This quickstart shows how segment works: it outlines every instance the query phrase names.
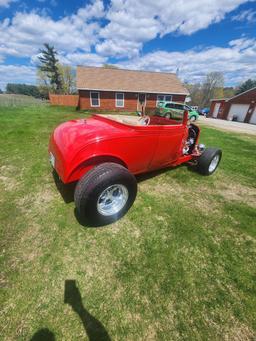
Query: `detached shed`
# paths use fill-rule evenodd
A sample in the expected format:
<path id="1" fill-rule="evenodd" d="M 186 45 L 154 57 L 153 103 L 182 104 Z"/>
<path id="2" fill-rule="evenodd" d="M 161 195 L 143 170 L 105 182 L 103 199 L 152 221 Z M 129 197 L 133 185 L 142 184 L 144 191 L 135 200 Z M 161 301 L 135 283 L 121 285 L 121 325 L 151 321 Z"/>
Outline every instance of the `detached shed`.
<path id="1" fill-rule="evenodd" d="M 79 66 L 77 69 L 77 87 L 79 94 L 79 108 L 82 109 L 113 110 L 124 111 L 133 111 L 140 110 L 143 108 L 152 109 L 156 107 L 158 101 L 169 101 L 184 102 L 189 93 L 174 73 L 167 73 L 129 70 L 98 67 L 85 67 Z"/>
<path id="2" fill-rule="evenodd" d="M 211 102 L 209 117 L 224 119 L 229 120 L 236 120 L 242 122 L 256 124 L 256 87 L 251 89 L 233 97 L 228 99 L 212 99 Z"/>

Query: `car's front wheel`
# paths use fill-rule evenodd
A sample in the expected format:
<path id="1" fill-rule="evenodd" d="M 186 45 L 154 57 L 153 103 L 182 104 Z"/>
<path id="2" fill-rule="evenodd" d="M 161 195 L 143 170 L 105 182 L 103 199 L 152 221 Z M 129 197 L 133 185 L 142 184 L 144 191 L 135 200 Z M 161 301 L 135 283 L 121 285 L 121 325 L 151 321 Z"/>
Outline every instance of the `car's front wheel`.
<path id="1" fill-rule="evenodd" d="M 222 155 L 222 151 L 220 149 L 214 148 L 207 148 L 198 159 L 197 169 L 199 173 L 203 174 L 204 175 L 209 175 L 213 174 L 216 170 L 221 160 Z"/>
<path id="2" fill-rule="evenodd" d="M 79 217 L 82 221 L 86 221 L 90 224 L 97 226 L 109 224 L 121 218 L 129 209 L 132 205 L 136 197 L 137 191 L 137 182 L 135 177 L 124 167 L 118 164 L 112 163 L 104 163 L 91 170 L 81 178 L 76 187 L 74 196 L 77 212 Z"/>

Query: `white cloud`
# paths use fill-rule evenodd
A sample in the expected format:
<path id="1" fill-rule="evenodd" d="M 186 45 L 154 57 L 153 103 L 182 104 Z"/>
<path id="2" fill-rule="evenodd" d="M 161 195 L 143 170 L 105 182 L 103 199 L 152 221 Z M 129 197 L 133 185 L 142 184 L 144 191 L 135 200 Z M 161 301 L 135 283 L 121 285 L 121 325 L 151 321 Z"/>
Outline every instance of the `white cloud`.
<path id="1" fill-rule="evenodd" d="M 14 1 L 15 0 L 0 0 L 0 7 L 9 7 L 10 3 Z"/>
<path id="2" fill-rule="evenodd" d="M 36 71 L 34 67 L 29 66 L 5 65 L 1 65 L 0 63 L 0 72 L 1 76 L 0 81 L 0 88 L 4 89 L 7 83 L 21 83 L 34 84 L 36 81 Z"/>
<path id="3" fill-rule="evenodd" d="M 240 50 L 246 49 L 250 47 L 254 46 L 255 42 L 255 39 L 241 38 L 230 41 L 229 44 L 230 46 L 236 48 Z"/>
<path id="4" fill-rule="evenodd" d="M 179 67 L 179 76 L 184 80 L 192 82 L 201 81 L 204 76 L 209 72 L 214 71 L 220 71 L 224 73 L 226 83 L 231 84 L 236 84 L 249 78 L 256 78 L 255 62 L 256 58 L 256 39 L 248 39 L 242 38 L 230 42 L 229 46 L 225 48 L 213 47 L 199 51 L 195 50 L 190 50 L 183 52 L 174 52 L 158 51 L 150 53 L 140 57 L 135 58 L 129 61 L 119 63 L 119 66 L 124 68 L 171 72 L 175 72 Z"/>
<path id="5" fill-rule="evenodd" d="M 112 0 L 109 6 L 106 10 L 102 0 L 95 0 L 81 8 L 75 13 L 57 20 L 52 19 L 46 12 L 17 12 L 12 19 L 8 18 L 0 21 L 0 38 L 1 56 L 10 55 L 24 57 L 30 57 L 36 54 L 45 41 L 53 45 L 61 52 L 73 53 L 79 50 L 88 54 L 94 46 L 97 53 L 105 57 L 132 58 L 139 55 L 144 43 L 158 37 L 170 33 L 189 35 L 195 32 L 223 19 L 226 14 L 248 0 L 216 0 L 209 2 L 209 0 L 192 0 L 188 1 L 180 0 L 173 1 L 167 0 Z M 107 19 L 109 23 L 101 22 L 101 18 Z M 6 3 L 11 0 L 0 0 L 0 3 Z M 252 14 L 247 13 L 247 17 Z"/>
<path id="6" fill-rule="evenodd" d="M 139 55 L 139 51 L 142 47 L 142 43 L 140 42 L 128 41 L 120 40 L 119 42 L 115 39 L 108 39 L 101 43 L 96 45 L 96 50 L 100 55 L 105 56 L 113 56 L 121 58 L 122 57 L 134 57 Z"/>
<path id="7" fill-rule="evenodd" d="M 100 66 L 105 63 L 107 62 L 107 58 L 102 56 L 100 56 L 94 53 L 84 53 L 77 52 L 73 53 L 69 53 L 64 56 L 60 56 L 60 62 L 71 65 L 83 65 L 96 66 Z"/>
<path id="8" fill-rule="evenodd" d="M 137 56 L 127 61 L 120 62 L 117 65 L 122 68 L 157 71 L 174 72 L 179 68 L 179 75 L 181 79 L 191 82 L 196 82 L 201 81 L 208 72 L 215 71 L 220 71 L 224 73 L 226 84 L 232 85 L 237 84 L 249 78 L 256 78 L 255 62 L 256 58 L 256 39 L 239 38 L 241 39 L 231 40 L 227 47 L 214 47 L 198 50 L 194 49 L 181 52 L 175 52 L 157 51 L 143 55 L 145 56 Z M 0 87 L 9 82 L 25 82 L 31 83 L 35 82 L 35 67 L 24 66 L 0 65 L 1 80 Z M 61 62 L 72 65 L 82 64 L 85 65 L 100 66 L 107 62 L 107 58 L 98 55 L 93 53 L 88 53 L 72 52 L 64 55 L 60 55 Z"/>
<path id="9" fill-rule="evenodd" d="M 91 19 L 94 18 L 102 18 L 105 14 L 104 10 L 104 6 L 103 1 L 99 0 L 95 0 L 97 1 L 93 1 L 93 3 L 86 6 L 78 10 L 77 15 L 85 20 Z"/>
<path id="10" fill-rule="evenodd" d="M 104 8 L 101 0 L 97 0 L 92 4 L 90 4 L 83 8 L 79 9 L 77 13 L 55 21 L 50 17 L 45 15 L 41 15 L 35 12 L 25 13 L 16 13 L 12 20 L 7 18 L 0 22 L 0 52 L 1 56 L 8 55 L 23 57 L 30 57 L 38 53 L 39 48 L 46 42 L 52 44 L 60 51 L 69 52 L 73 52 L 79 49 L 86 52 L 90 51 L 92 45 L 96 44 L 98 40 L 98 33 L 100 28 L 99 24 L 91 19 L 101 17 L 104 13 Z"/>
<path id="11" fill-rule="evenodd" d="M 250 23 L 255 22 L 256 20 L 256 11 L 251 10 L 253 9 L 249 9 L 244 11 L 243 11 L 232 17 L 232 21 L 246 21 Z"/>
<path id="12" fill-rule="evenodd" d="M 213 1 L 205 0 L 191 0 L 187 1 L 181 0 L 172 1 L 168 0 L 112 0 L 111 5 L 107 13 L 108 24 L 100 30 L 100 35 L 105 41 L 97 43 L 96 50 L 100 53 L 107 56 L 125 57 L 123 56 L 131 57 L 139 53 L 144 43 L 157 37 L 170 33 L 189 35 L 201 29 L 207 28 L 210 24 L 219 22 L 225 17 L 226 13 L 230 12 L 236 8 L 241 4 L 247 2 L 247 0 L 217 0 Z M 125 45 L 127 46 L 124 52 Z"/>
<path id="13" fill-rule="evenodd" d="M 242 22 L 246 21 L 250 23 L 252 23 L 256 21 L 256 11 L 255 11 L 251 9 L 247 9 L 249 10 L 245 10 L 232 17 L 232 21 L 237 21 Z"/>

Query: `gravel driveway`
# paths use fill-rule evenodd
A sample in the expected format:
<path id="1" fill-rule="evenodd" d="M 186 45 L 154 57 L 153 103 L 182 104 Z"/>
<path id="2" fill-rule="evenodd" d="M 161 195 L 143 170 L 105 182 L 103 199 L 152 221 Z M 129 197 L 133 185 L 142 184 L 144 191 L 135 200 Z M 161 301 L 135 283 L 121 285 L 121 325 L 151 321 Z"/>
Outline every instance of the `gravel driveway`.
<path id="1" fill-rule="evenodd" d="M 256 135 L 256 125 L 252 124 L 238 122 L 223 120 L 220 119 L 206 118 L 200 115 L 198 123 L 204 125 L 210 126 L 218 129 L 223 130 L 240 133 L 243 133 L 252 135 Z"/>

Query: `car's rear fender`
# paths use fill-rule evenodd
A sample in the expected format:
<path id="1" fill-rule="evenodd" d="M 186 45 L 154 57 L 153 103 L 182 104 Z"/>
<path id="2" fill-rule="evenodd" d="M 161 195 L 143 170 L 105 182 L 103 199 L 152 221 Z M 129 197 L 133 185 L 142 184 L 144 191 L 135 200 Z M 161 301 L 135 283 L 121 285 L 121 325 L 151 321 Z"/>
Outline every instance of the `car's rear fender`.
<path id="1" fill-rule="evenodd" d="M 119 158 L 115 156 L 111 155 L 97 155 L 84 160 L 75 167 L 70 173 L 66 175 L 66 179 L 64 179 L 64 183 L 68 183 L 72 182 L 77 181 L 89 171 L 89 170 L 98 165 L 107 162 L 111 162 L 119 164 L 125 167 L 126 168 L 128 168 L 125 162 Z"/>

